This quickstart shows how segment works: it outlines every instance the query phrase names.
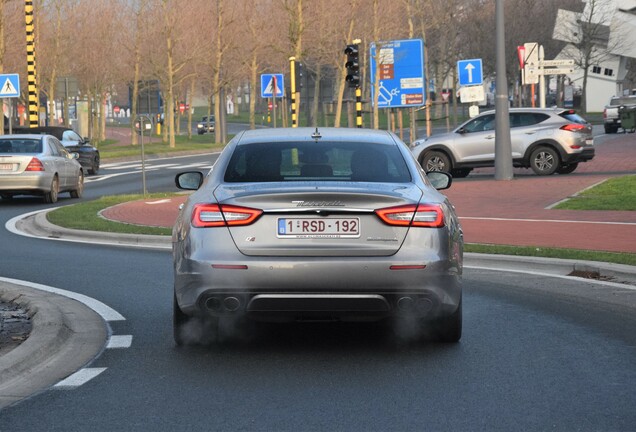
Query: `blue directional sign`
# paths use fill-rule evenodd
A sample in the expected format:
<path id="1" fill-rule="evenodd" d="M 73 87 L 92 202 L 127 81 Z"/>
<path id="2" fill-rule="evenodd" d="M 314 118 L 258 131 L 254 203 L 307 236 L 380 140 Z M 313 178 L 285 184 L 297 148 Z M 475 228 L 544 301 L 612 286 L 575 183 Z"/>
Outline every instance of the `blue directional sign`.
<path id="1" fill-rule="evenodd" d="M 18 74 L 0 74 L 0 98 L 14 98 L 20 96 L 20 83 Z"/>
<path id="2" fill-rule="evenodd" d="M 481 85 L 483 82 L 483 78 L 482 59 L 472 59 L 470 60 L 462 60 L 458 61 L 457 66 L 458 70 L 459 82 L 460 86 Z"/>
<path id="3" fill-rule="evenodd" d="M 370 46 L 370 73 L 372 100 L 375 101 L 375 91 L 374 87 L 376 70 L 379 75 L 378 108 L 410 107 L 423 106 L 426 100 L 426 86 L 423 50 L 423 41 L 419 39 L 410 39 L 382 42 Z M 378 65 L 376 68 L 376 57 Z"/>
<path id="4" fill-rule="evenodd" d="M 261 74 L 261 97 L 266 98 L 273 97 L 275 92 L 275 97 L 284 97 L 284 74 Z M 274 86 L 275 85 L 276 89 L 274 92 Z"/>

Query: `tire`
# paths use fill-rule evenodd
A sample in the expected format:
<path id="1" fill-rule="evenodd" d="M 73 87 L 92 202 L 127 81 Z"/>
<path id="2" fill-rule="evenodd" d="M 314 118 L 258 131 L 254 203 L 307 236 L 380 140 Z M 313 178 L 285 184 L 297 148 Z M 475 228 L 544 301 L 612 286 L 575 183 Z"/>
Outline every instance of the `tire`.
<path id="1" fill-rule="evenodd" d="M 173 301 L 173 336 L 176 346 L 193 345 L 198 345 L 209 346 L 216 342 L 219 330 L 219 319 L 212 317 L 189 316 L 183 313 L 179 306 L 174 294 Z"/>
<path id="2" fill-rule="evenodd" d="M 530 168 L 538 175 L 550 175 L 554 174 L 560 165 L 561 165 L 559 155 L 553 148 L 542 146 L 535 149 L 530 156 Z"/>
<path id="3" fill-rule="evenodd" d="M 75 189 L 71 190 L 70 193 L 70 197 L 74 199 L 77 199 L 82 197 L 84 188 L 84 177 L 83 172 L 84 171 L 80 170 L 78 178 L 78 182 Z"/>
<path id="4" fill-rule="evenodd" d="M 613 127 L 608 125 L 604 125 L 604 129 L 606 134 L 615 133 L 616 131 Z"/>
<path id="5" fill-rule="evenodd" d="M 464 168 L 462 169 L 454 169 L 450 171 L 451 175 L 455 178 L 464 178 L 468 176 L 472 170 L 472 168 Z"/>
<path id="6" fill-rule="evenodd" d="M 431 336 L 434 342 L 449 343 L 456 343 L 460 341 L 462 333 L 462 301 L 460 300 L 458 307 L 453 313 L 447 316 L 438 318 L 427 323 L 431 331 Z"/>
<path id="7" fill-rule="evenodd" d="M 99 156 L 96 156 L 93 161 L 93 163 L 91 167 L 88 171 L 88 174 L 91 175 L 95 175 L 99 172 L 100 164 L 100 160 Z"/>
<path id="8" fill-rule="evenodd" d="M 45 193 L 44 196 L 44 202 L 47 203 L 55 203 L 58 201 L 59 187 L 59 180 L 56 174 L 53 179 L 51 184 L 50 191 Z"/>
<path id="9" fill-rule="evenodd" d="M 558 167 L 556 171 L 559 174 L 569 174 L 573 172 L 577 169 L 578 165 L 578 163 L 571 163 L 573 164 L 563 165 Z"/>
<path id="10" fill-rule="evenodd" d="M 449 174 L 451 171 L 451 164 L 449 159 L 444 153 L 437 151 L 430 151 L 425 154 L 422 158 L 420 163 L 425 172 L 436 171 L 448 172 Z"/>

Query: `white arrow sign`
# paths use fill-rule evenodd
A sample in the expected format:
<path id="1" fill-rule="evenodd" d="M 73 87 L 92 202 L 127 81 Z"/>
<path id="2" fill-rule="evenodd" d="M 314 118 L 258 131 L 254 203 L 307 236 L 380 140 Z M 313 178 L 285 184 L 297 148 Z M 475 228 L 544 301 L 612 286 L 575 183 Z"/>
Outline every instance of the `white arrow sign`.
<path id="1" fill-rule="evenodd" d="M 472 63 L 468 63 L 465 68 L 467 70 L 468 74 L 469 82 L 473 82 L 472 72 L 475 67 Z"/>

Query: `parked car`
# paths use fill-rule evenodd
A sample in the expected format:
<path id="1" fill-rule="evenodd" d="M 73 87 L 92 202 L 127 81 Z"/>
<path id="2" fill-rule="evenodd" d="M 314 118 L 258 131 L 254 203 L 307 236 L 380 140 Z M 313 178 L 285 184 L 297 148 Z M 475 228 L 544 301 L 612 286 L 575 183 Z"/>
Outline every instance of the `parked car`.
<path id="1" fill-rule="evenodd" d="M 220 320 L 388 320 L 410 323 L 420 336 L 453 343 L 460 339 L 462 326 L 462 292 L 461 288 L 463 237 L 458 220 L 448 199 L 436 190 L 450 187 L 452 177 L 445 173 L 430 173 L 428 179 L 403 142 L 391 132 L 360 129 L 323 128 L 288 128 L 244 131 L 235 136 L 225 148 L 207 176 L 195 171 L 179 173 L 175 183 L 181 189 L 194 190 L 183 206 L 173 229 L 174 296 L 173 315 L 175 344 L 212 343 L 218 334 Z"/>
<path id="2" fill-rule="evenodd" d="M 573 172 L 580 163 L 593 159 L 595 153 L 592 132 L 592 125 L 571 109 L 555 108 L 546 109 L 536 108 L 510 108 L 509 115 L 513 166 L 531 168 L 537 175 L 550 175 L 554 173 L 567 174 Z M 487 111 L 465 122 L 452 132 L 415 141 L 412 145 L 412 152 L 425 171 L 442 171 L 451 173 L 455 177 L 466 177 L 474 167 L 494 167 L 495 155 L 495 111 Z"/>
<path id="3" fill-rule="evenodd" d="M 78 161 L 82 166 L 87 174 L 93 175 L 98 173 L 100 166 L 100 154 L 97 148 L 91 145 L 89 138 L 83 138 L 76 132 L 70 128 L 59 126 L 42 126 L 44 127 L 26 128 L 22 127 L 14 130 L 14 133 L 27 133 L 48 134 L 57 138 L 69 152 L 76 153 L 79 155 Z"/>
<path id="4" fill-rule="evenodd" d="M 4 200 L 9 200 L 18 195 L 42 195 L 46 203 L 57 203 L 59 193 L 69 191 L 71 198 L 79 198 L 83 195 L 84 183 L 84 172 L 77 159 L 77 153 L 70 154 L 63 145 L 54 136 L 39 134 L 0 135 L 0 197 Z"/>
<path id="5" fill-rule="evenodd" d="M 611 98 L 609 102 L 605 107 L 603 113 L 605 133 L 616 133 L 622 126 L 620 113 L 619 111 L 621 107 L 636 107 L 636 95 L 630 95 L 626 96 L 615 96 Z"/>
<path id="6" fill-rule="evenodd" d="M 212 115 L 208 116 L 203 116 L 201 121 L 197 123 L 197 133 L 200 135 L 206 133 L 211 133 L 215 131 L 215 117 Z"/>

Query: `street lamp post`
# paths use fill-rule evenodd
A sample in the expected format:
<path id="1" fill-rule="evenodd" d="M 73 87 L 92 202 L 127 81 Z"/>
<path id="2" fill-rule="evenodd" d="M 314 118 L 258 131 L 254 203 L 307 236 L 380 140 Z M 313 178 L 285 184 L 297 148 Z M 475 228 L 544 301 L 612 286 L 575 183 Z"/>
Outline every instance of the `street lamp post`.
<path id="1" fill-rule="evenodd" d="M 496 112 L 495 117 L 496 124 L 495 145 L 495 180 L 511 180 L 513 175 L 509 113 L 509 105 L 508 88 L 506 74 L 505 51 L 504 7 L 504 0 L 495 0 L 496 4 L 496 91 L 495 108 Z"/>

